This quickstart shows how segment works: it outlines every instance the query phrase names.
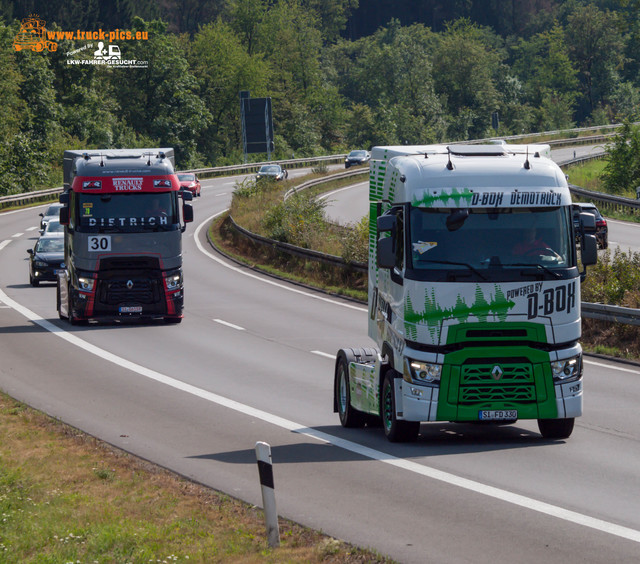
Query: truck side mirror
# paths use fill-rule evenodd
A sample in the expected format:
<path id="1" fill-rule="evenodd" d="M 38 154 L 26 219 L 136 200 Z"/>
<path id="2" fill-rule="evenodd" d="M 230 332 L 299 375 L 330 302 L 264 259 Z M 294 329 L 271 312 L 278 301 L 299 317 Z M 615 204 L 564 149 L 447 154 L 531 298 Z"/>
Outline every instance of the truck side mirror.
<path id="1" fill-rule="evenodd" d="M 193 196 L 192 192 L 186 189 L 182 190 L 181 191 L 181 195 L 183 199 L 183 201 L 191 201 L 193 200 Z"/>
<path id="2" fill-rule="evenodd" d="M 189 204 L 183 204 L 183 220 L 185 223 L 189 223 L 193 221 L 194 219 L 193 207 Z"/>
<path id="3" fill-rule="evenodd" d="M 59 195 L 59 202 L 62 204 L 67 205 L 69 202 L 69 192 L 64 192 Z"/>
<path id="4" fill-rule="evenodd" d="M 395 234 L 397 225 L 397 217 L 394 215 L 383 215 L 377 218 L 377 226 L 378 234 L 387 233 L 391 235 L 387 237 L 379 237 L 377 241 L 377 267 L 389 269 L 394 268 L 396 261 L 396 255 L 395 251 L 396 243 L 396 238 Z"/>
<path id="5" fill-rule="evenodd" d="M 396 262 L 395 247 L 395 237 L 393 235 L 378 239 L 377 244 L 377 266 L 380 268 L 390 269 L 394 267 Z"/>
<path id="6" fill-rule="evenodd" d="M 59 216 L 60 224 L 65 225 L 69 225 L 69 206 L 65 206 L 59 209 Z"/>
<path id="7" fill-rule="evenodd" d="M 597 240 L 595 235 L 591 234 L 585 234 L 581 240 L 581 261 L 584 267 L 585 266 L 593 265 L 597 263 Z"/>

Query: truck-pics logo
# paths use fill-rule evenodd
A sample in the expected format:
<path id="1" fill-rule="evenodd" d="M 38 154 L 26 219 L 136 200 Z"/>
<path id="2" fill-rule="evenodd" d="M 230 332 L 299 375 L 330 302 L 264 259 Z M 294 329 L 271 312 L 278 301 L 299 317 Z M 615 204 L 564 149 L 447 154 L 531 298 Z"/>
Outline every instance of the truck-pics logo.
<path id="1" fill-rule="evenodd" d="M 137 191 L 142 190 L 143 177 L 138 177 L 136 178 L 113 178 L 113 185 L 116 191 Z"/>
<path id="2" fill-rule="evenodd" d="M 35 13 L 22 20 L 20 30 L 14 39 L 13 46 L 16 51 L 20 51 L 24 49 L 30 49 L 35 52 L 41 52 L 45 50 L 52 52 L 57 50 L 57 43 L 48 39 L 47 32 L 45 27 L 46 21 L 40 18 Z"/>

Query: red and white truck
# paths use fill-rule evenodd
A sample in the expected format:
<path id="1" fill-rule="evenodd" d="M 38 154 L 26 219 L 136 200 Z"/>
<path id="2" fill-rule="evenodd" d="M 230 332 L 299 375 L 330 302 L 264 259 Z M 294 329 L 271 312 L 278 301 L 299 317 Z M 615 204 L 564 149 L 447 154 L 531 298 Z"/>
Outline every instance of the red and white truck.
<path id="1" fill-rule="evenodd" d="M 57 274 L 57 309 L 60 317 L 74 324 L 94 319 L 159 318 L 168 323 L 180 323 L 183 317 L 182 235 L 188 222 L 193 221 L 193 207 L 185 202 L 191 199 L 191 193 L 182 192 L 174 167 L 174 149 L 67 150 L 64 154 L 64 191 L 59 198 L 61 203 L 60 220 L 65 226 L 65 266 Z"/>

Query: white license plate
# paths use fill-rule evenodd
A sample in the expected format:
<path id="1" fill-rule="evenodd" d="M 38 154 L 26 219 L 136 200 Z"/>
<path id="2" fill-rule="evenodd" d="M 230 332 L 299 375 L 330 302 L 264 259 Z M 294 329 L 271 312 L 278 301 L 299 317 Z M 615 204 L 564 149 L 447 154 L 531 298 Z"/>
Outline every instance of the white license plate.
<path id="1" fill-rule="evenodd" d="M 142 306 L 123 306 L 119 308 L 119 312 L 122 313 L 141 313 L 142 311 Z"/>
<path id="2" fill-rule="evenodd" d="M 511 420 L 515 420 L 518 418 L 518 414 L 517 410 L 480 410 L 479 413 L 479 420 L 488 421 Z"/>

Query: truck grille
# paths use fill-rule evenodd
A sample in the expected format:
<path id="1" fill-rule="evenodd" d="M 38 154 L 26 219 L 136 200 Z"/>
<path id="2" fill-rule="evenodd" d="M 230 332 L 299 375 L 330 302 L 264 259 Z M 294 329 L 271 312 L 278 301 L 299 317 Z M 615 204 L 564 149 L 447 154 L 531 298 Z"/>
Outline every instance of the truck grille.
<path id="1" fill-rule="evenodd" d="M 103 281 L 100 286 L 99 301 L 109 305 L 115 305 L 124 303 L 151 304 L 159 301 L 160 295 L 158 284 L 162 280 L 150 279 L 141 279 L 131 278 L 124 280 L 117 280 Z"/>
<path id="2" fill-rule="evenodd" d="M 514 402 L 527 403 L 536 401 L 536 393 L 532 365 L 528 363 L 514 362 L 505 362 L 482 359 L 482 364 L 476 364 L 473 360 L 461 366 L 460 376 L 459 400 L 460 404 L 473 404 L 481 402 Z"/>

